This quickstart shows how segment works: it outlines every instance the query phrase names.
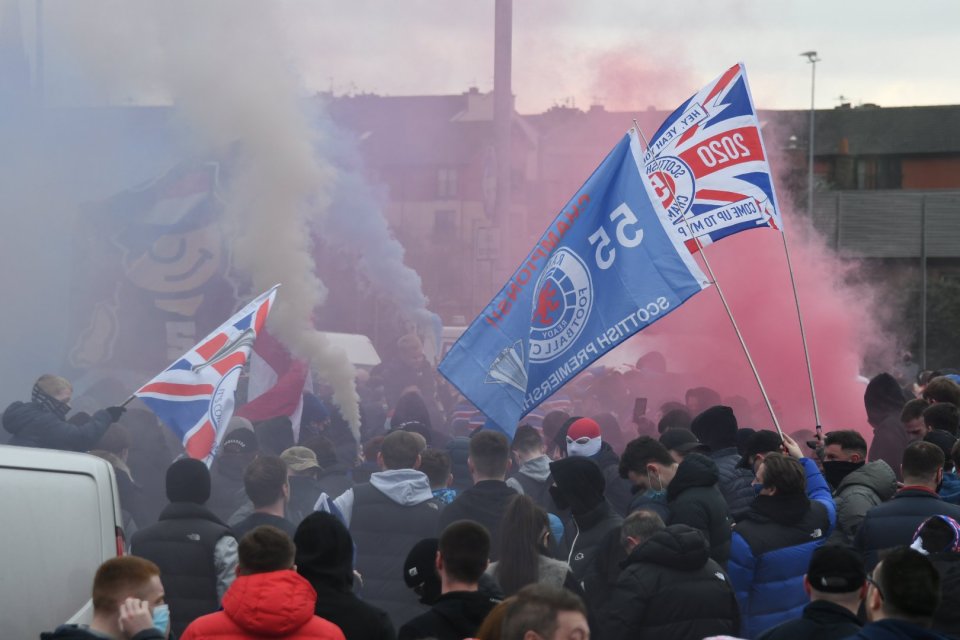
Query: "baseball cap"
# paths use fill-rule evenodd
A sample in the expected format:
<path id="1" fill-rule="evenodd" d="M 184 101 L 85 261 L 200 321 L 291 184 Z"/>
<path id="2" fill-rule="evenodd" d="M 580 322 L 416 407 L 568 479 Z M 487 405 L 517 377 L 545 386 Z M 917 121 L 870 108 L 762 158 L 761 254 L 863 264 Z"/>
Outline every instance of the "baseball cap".
<path id="1" fill-rule="evenodd" d="M 699 441 L 692 431 L 685 429 L 669 429 L 661 435 L 659 439 L 665 448 L 672 451 L 676 451 L 681 454 L 685 454 L 694 451 L 704 452 L 709 449 Z"/>
<path id="2" fill-rule="evenodd" d="M 777 432 L 766 430 L 759 430 L 752 434 L 748 439 L 744 447 L 744 453 L 738 466 L 743 468 L 752 469 L 751 458 L 755 455 L 761 453 L 779 452 L 783 443 L 782 439 Z"/>
<path id="3" fill-rule="evenodd" d="M 866 579 L 866 575 L 863 560 L 859 554 L 851 548 L 843 545 L 829 544 L 817 548 L 812 554 L 807 573 L 807 578 L 812 588 L 818 591 L 829 593 L 849 593 L 857 590 L 862 587 Z"/>
<path id="4" fill-rule="evenodd" d="M 313 468 L 320 468 L 315 454 L 311 449 L 301 446 L 295 446 L 287 449 L 281 453 L 280 457 L 287 465 L 291 471 L 300 472 Z"/>
<path id="5" fill-rule="evenodd" d="M 407 586 L 420 596 L 420 603 L 431 604 L 440 596 L 441 588 L 441 582 L 435 565 L 439 544 L 439 538 L 428 538 L 420 541 L 412 547 L 405 560 L 403 568 L 403 577 Z"/>
<path id="6" fill-rule="evenodd" d="M 221 450 L 225 453 L 257 453 L 259 449 L 257 437 L 253 430 L 245 428 L 236 428 L 228 433 L 221 444 Z"/>

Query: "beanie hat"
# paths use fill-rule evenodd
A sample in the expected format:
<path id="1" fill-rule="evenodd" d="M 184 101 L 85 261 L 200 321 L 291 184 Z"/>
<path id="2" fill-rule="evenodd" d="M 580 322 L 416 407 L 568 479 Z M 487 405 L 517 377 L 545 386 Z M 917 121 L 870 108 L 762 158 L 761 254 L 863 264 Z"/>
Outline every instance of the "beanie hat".
<path id="1" fill-rule="evenodd" d="M 307 581 L 324 583 L 335 588 L 349 588 L 353 583 L 353 542 L 350 534 L 345 526 L 337 517 L 325 512 L 316 511 L 306 517 L 297 528 L 294 538 L 296 549 L 296 560 L 297 570 Z"/>
<path id="2" fill-rule="evenodd" d="M 307 425 L 313 422 L 324 422 L 330 418 L 330 414 L 322 400 L 312 393 L 307 392 L 302 395 L 303 405 L 300 424 Z"/>
<path id="3" fill-rule="evenodd" d="M 709 408 L 698 415 L 692 420 L 690 429 L 702 443 L 708 446 L 711 451 L 717 451 L 724 448 L 735 447 L 738 425 L 735 415 L 730 407 L 722 405 L 717 405 Z"/>
<path id="4" fill-rule="evenodd" d="M 199 460 L 190 458 L 181 458 L 171 464 L 166 473 L 166 494 L 169 502 L 190 502 L 202 505 L 206 503 L 210 496 L 211 486 L 210 473 L 205 463 Z"/>
<path id="5" fill-rule="evenodd" d="M 568 456 L 590 457 L 599 453 L 602 443 L 601 433 L 599 424 L 595 420 L 588 418 L 580 418 L 570 425 L 566 435 L 566 446 Z"/>
<path id="6" fill-rule="evenodd" d="M 828 544 L 814 550 L 808 567 L 807 578 L 812 588 L 818 591 L 829 593 L 851 593 L 861 588 L 865 582 L 866 576 L 863 560 L 857 552 L 846 546 L 834 544 Z"/>

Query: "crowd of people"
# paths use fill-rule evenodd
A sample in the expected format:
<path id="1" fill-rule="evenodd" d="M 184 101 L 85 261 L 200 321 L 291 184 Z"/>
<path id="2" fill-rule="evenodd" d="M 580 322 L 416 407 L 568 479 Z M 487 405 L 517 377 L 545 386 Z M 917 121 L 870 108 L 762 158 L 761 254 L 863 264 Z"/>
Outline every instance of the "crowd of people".
<path id="1" fill-rule="evenodd" d="M 147 412 L 117 407 L 69 417 L 73 387 L 63 378 L 46 374 L 35 383 L 30 401 L 11 404 L 1 420 L 12 444 L 90 452 L 111 462 L 116 474 L 128 554 L 108 561 L 92 577 L 93 618 L 89 626 L 63 625 L 42 638 L 323 638 L 327 640 L 568 640 L 648 638 L 876 639 L 960 637 L 960 385 L 950 372 L 924 372 L 906 386 L 889 374 L 877 374 L 864 388 L 868 424 L 828 430 L 787 433 L 744 427 L 739 409 L 708 388 L 691 389 L 650 416 L 636 413 L 630 386 L 621 376 L 595 376 L 588 397 L 556 397 L 507 436 L 436 379 L 413 336 L 399 343 L 399 356 L 360 379 L 363 422 L 358 440 L 321 392 L 306 395 L 299 425 L 283 415 L 256 423 L 233 417 L 212 466 L 187 457 Z"/>

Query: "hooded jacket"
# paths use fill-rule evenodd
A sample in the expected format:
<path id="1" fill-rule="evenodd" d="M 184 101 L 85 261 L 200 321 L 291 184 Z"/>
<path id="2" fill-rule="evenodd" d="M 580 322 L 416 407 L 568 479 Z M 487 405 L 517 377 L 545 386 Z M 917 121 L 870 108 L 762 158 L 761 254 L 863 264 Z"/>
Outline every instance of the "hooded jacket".
<path id="1" fill-rule="evenodd" d="M 547 455 L 542 455 L 522 463 L 516 473 L 505 482 L 518 493 L 529 496 L 536 504 L 550 513 L 554 513 L 558 511 L 549 493 L 549 489 L 553 481 L 549 466 L 551 461 Z"/>
<path id="2" fill-rule="evenodd" d="M 559 508 L 570 508 L 573 520 L 565 529 L 563 542 L 567 553 L 567 563 L 576 582 L 581 582 L 590 568 L 596 555 L 608 533 L 622 524 L 622 518 L 613 508 L 604 496 L 605 481 L 601 471 L 595 462 L 587 458 L 571 457 L 552 462 L 550 466 L 554 478 L 555 486 L 551 493 Z"/>
<path id="3" fill-rule="evenodd" d="M 519 494 L 502 480 L 482 480 L 462 492 L 448 505 L 444 508 L 439 518 L 438 533 L 451 523 L 460 520 L 472 520 L 484 526 L 490 534 L 491 541 L 490 560 L 497 560 L 500 526 L 509 502 Z"/>
<path id="4" fill-rule="evenodd" d="M 800 461 L 805 470 L 807 495 L 783 496 L 758 496 L 749 510 L 733 529 L 728 573 L 735 588 L 743 617 L 742 637 L 753 638 L 762 632 L 785 621 L 799 617 L 808 600 L 802 584 L 813 551 L 825 541 L 835 523 L 835 508 L 828 485 L 813 461 L 803 457 Z"/>
<path id="5" fill-rule="evenodd" d="M 409 621 L 399 629 L 398 640 L 417 640 L 429 638 L 437 640 L 461 640 L 474 637 L 478 628 L 488 614 L 500 601 L 480 592 L 455 591 L 441 595 L 429 611 Z"/>
<path id="6" fill-rule="evenodd" d="M 730 554 L 731 524 L 727 504 L 717 486 L 719 476 L 717 466 L 714 461 L 701 454 L 690 454 L 678 465 L 676 473 L 667 489 L 667 504 L 670 510 L 668 523 L 672 525 L 679 524 L 686 525 L 698 530 L 703 534 L 707 541 L 710 557 L 722 566 L 726 565 Z"/>
<path id="7" fill-rule="evenodd" d="M 632 550 L 625 561 L 615 589 L 600 611 L 601 637 L 605 640 L 627 640 L 633 638 L 661 638 L 698 640 L 705 637 L 717 635 L 737 636 L 740 626 L 740 615 L 733 589 L 721 567 L 710 558 L 705 538 L 701 532 L 685 525 L 671 525 L 655 534 Z"/>
<path id="8" fill-rule="evenodd" d="M 419 471 L 408 469 L 382 471 L 371 475 L 370 482 L 353 487 L 334 501 L 348 525 L 356 547 L 355 566 L 363 581 L 361 596 L 367 603 L 386 611 L 395 627 L 425 611 L 416 596 L 404 583 L 403 564 L 408 551 L 420 540 L 434 536 L 438 528 L 440 511 L 438 503 L 434 498 L 426 475 Z"/>
<path id="9" fill-rule="evenodd" d="M 189 625 L 180 640 L 204 640 L 214 638 L 239 639 L 268 637 L 273 638 L 337 640 L 345 640 L 344 634 L 336 625 L 314 615 L 316 594 L 308 582 L 291 569 L 271 572 L 238 576 L 224 597 L 223 611 L 203 616 Z"/>
<path id="10" fill-rule="evenodd" d="M 898 480 L 902 479 L 899 471 L 903 453 L 910 441 L 909 436 L 900 420 L 900 413 L 907 400 L 900 386 L 892 376 L 883 372 L 869 381 L 864 396 L 864 401 L 868 422 L 875 431 L 868 453 L 868 461 L 884 460 L 896 473 Z"/>
<path id="11" fill-rule="evenodd" d="M 64 420 L 38 402 L 14 402 L 4 411 L 2 419 L 4 429 L 13 435 L 8 444 L 12 445 L 84 452 L 94 448 L 112 421 L 109 414 L 104 410 L 96 411 L 90 420 L 80 425 L 75 425 Z"/>
<path id="12" fill-rule="evenodd" d="M 906 486 L 901 489 L 888 501 L 869 510 L 863 520 L 856 534 L 855 545 L 864 556 L 867 569 L 871 571 L 878 561 L 878 551 L 892 547 L 910 544 L 919 525 L 928 518 L 935 515 L 946 515 L 960 522 L 960 507 L 943 501 L 936 493 L 924 487 Z"/>
<path id="13" fill-rule="evenodd" d="M 843 640 L 859 632 L 862 624 L 856 615 L 844 607 L 827 601 L 814 601 L 804 607 L 802 617 L 785 622 L 761 634 L 757 640 Z"/>
<path id="14" fill-rule="evenodd" d="M 298 528 L 294 540 L 296 544 L 296 570 L 307 580 L 317 593 L 315 614 L 337 625 L 350 640 L 394 640 L 396 635 L 393 625 L 385 612 L 359 599 L 354 593 L 353 555 L 354 551 L 353 541 L 347 529 L 337 517 L 323 512 L 315 512 L 307 517 Z"/>
<path id="15" fill-rule="evenodd" d="M 892 498 L 897 489 L 897 478 L 893 470 L 883 459 L 865 464 L 845 477 L 841 482 L 834 495 L 837 514 L 837 525 L 830 539 L 831 543 L 852 545 L 857 531 L 868 511 L 879 504 Z"/>

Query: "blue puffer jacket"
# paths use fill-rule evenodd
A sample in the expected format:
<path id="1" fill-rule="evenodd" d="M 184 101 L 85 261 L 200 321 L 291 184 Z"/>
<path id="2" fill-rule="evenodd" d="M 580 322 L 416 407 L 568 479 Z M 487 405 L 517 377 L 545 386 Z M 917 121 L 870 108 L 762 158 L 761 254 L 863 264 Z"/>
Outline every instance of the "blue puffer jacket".
<path id="1" fill-rule="evenodd" d="M 836 513 L 829 486 L 813 461 L 805 458 L 800 460 L 806 474 L 807 496 L 758 496 L 733 531 L 728 572 L 736 592 L 742 615 L 741 637 L 754 638 L 767 629 L 788 620 L 800 617 L 809 599 L 804 591 L 803 581 L 812 552 L 826 540 L 836 521 Z"/>

